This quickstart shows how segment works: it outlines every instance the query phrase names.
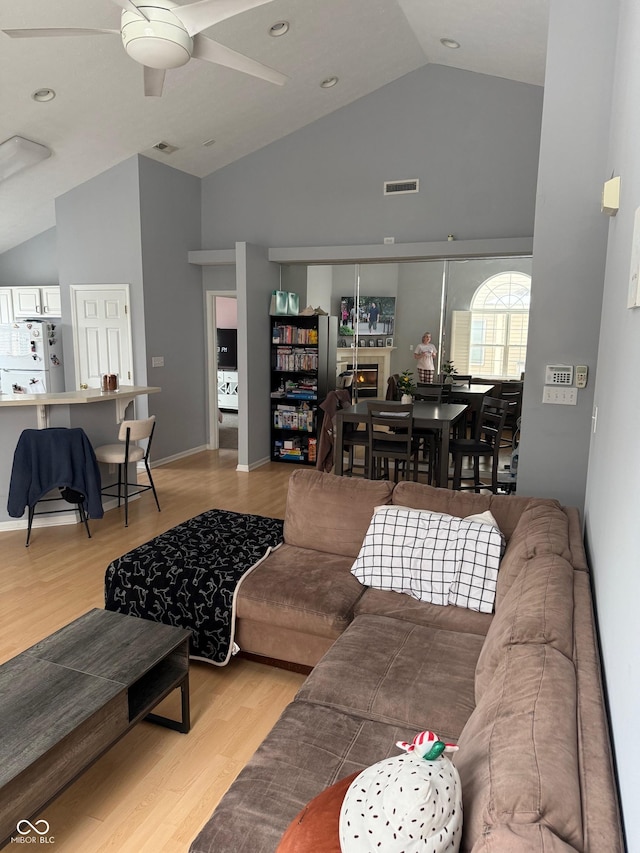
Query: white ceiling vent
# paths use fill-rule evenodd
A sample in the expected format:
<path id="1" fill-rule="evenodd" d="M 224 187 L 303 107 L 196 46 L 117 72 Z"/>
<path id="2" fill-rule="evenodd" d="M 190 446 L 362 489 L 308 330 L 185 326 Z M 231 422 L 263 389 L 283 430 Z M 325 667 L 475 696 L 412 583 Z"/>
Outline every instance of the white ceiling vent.
<path id="1" fill-rule="evenodd" d="M 384 195 L 392 195 L 414 193 L 419 192 L 419 179 L 410 179 L 412 180 L 396 181 L 388 181 L 384 182 Z"/>
<path id="2" fill-rule="evenodd" d="M 160 141 L 153 146 L 153 149 L 157 150 L 165 154 L 171 154 L 179 148 L 164 141 Z"/>

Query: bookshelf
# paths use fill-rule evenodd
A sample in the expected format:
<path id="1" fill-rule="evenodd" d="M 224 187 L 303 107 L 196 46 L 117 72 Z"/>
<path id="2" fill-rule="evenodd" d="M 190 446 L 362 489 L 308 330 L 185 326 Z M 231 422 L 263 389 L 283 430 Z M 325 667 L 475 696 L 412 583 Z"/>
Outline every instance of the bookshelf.
<path id="1" fill-rule="evenodd" d="M 315 465 L 322 412 L 318 407 L 330 391 L 335 389 L 337 333 L 337 317 L 317 316 L 296 316 L 274 316 L 270 317 L 271 329 L 271 457 L 273 461 Z"/>

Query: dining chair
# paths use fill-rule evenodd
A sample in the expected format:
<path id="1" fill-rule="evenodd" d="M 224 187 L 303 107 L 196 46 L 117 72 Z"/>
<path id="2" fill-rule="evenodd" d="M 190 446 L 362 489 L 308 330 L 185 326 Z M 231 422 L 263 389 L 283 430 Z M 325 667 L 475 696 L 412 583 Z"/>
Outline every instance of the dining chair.
<path id="1" fill-rule="evenodd" d="M 472 375 L 466 374 L 452 374 L 451 377 L 452 382 L 458 383 L 462 383 L 467 385 L 471 384 L 472 380 Z"/>
<path id="2" fill-rule="evenodd" d="M 399 396 L 397 384 L 399 379 L 400 374 L 396 373 L 390 375 L 387 380 L 387 386 L 385 398 L 387 400 L 395 400 L 399 399 Z"/>
<path id="3" fill-rule="evenodd" d="M 510 438 L 503 441 L 502 447 L 510 447 L 517 427 L 518 420 L 521 415 L 523 388 L 523 382 L 511 380 L 502 382 L 498 393 L 496 397 L 507 402 L 509 407 L 505 424 L 505 429 L 509 429 L 511 433 Z"/>
<path id="4" fill-rule="evenodd" d="M 414 428 L 414 436 L 420 439 L 423 460 L 428 459 L 428 483 L 433 485 L 437 463 L 439 443 L 439 431 L 427 428 Z M 438 404 L 449 401 L 449 385 L 444 383 L 418 383 L 414 396 L 414 400 L 432 402 Z"/>
<path id="5" fill-rule="evenodd" d="M 465 389 L 460 389 L 453 385 L 449 385 L 449 402 L 454 403 L 464 403 L 470 405 L 463 420 L 458 427 L 458 432 L 462 433 L 461 437 L 473 436 L 475 429 L 478 404 L 470 403 L 469 397 L 461 392 Z M 473 375 L 457 374 L 452 377 L 454 382 L 468 386 L 473 383 Z"/>
<path id="6" fill-rule="evenodd" d="M 473 489 L 477 493 L 482 488 L 490 488 L 494 495 L 498 493 L 499 454 L 502 436 L 508 409 L 508 403 L 499 399 L 485 396 L 482 403 L 476 422 L 474 435 L 470 438 L 460 438 L 450 441 L 449 450 L 453 457 L 453 490 Z M 491 457 L 490 480 L 490 486 L 481 480 L 479 462 L 481 457 Z M 471 457 L 473 461 L 473 477 L 462 477 L 462 462 L 464 457 Z M 462 480 L 472 480 L 472 485 L 462 486 Z"/>
<path id="7" fill-rule="evenodd" d="M 118 436 L 119 443 L 100 446 L 96 448 L 95 453 L 97 460 L 105 464 L 114 464 L 118 466 L 118 481 L 105 486 L 102 490 L 102 496 L 118 497 L 118 508 L 124 499 L 125 517 L 125 527 L 128 527 L 128 507 L 129 499 L 148 490 L 152 490 L 159 513 L 160 505 L 150 469 L 149 458 L 156 422 L 155 414 L 146 419 L 122 421 Z M 149 485 L 134 484 L 134 490 L 130 492 L 128 474 L 129 464 L 143 461 L 149 481 Z M 145 449 L 137 443 L 146 439 L 147 443 Z M 115 486 L 117 486 L 117 492 L 110 492 Z"/>
<path id="8" fill-rule="evenodd" d="M 89 538 L 91 534 L 88 523 L 88 517 L 99 518 L 103 517 L 100 474 L 92 445 L 82 428 L 25 429 L 21 434 L 14 453 L 7 507 L 10 517 L 21 517 L 28 507 L 27 533 L 25 547 L 29 547 L 34 516 L 68 512 L 66 508 L 48 509 L 40 506 L 45 503 L 64 501 L 75 506 Z"/>
<path id="9" fill-rule="evenodd" d="M 438 403 L 444 402 L 446 396 L 448 399 L 450 386 L 443 383 L 417 383 L 414 399 L 419 400 Z"/>
<path id="10" fill-rule="evenodd" d="M 417 481 L 420 444 L 413 431 L 413 404 L 402 404 L 391 406 L 385 401 L 367 401 L 368 451 L 368 479 L 389 479 L 389 461 L 394 460 L 394 482 L 398 482 L 401 469 L 407 476 L 413 464 L 413 480 Z M 379 477 L 380 470 L 384 470 L 384 477 Z"/>

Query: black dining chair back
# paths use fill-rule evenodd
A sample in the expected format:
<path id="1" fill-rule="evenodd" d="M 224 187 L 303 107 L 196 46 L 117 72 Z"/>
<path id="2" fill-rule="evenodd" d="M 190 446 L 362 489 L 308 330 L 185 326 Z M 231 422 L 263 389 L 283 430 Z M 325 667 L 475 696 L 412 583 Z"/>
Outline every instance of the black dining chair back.
<path id="1" fill-rule="evenodd" d="M 423 401 L 438 403 L 447 402 L 449 397 L 449 390 L 450 386 L 443 383 L 418 383 L 416 387 L 417 389 L 414 395 L 414 400 Z"/>
<path id="2" fill-rule="evenodd" d="M 499 453 L 502 436 L 508 410 L 508 403 L 499 399 L 485 396 L 477 418 L 473 437 L 456 439 L 450 442 L 450 451 L 453 457 L 453 488 L 458 490 L 463 489 L 472 489 L 477 492 L 482 488 L 490 488 L 495 495 L 498 491 Z M 471 457 L 473 461 L 473 477 L 462 477 L 462 462 L 465 457 Z M 479 461 L 481 457 L 490 458 L 490 469 L 486 472 L 482 472 L 483 478 L 491 480 L 490 485 L 484 483 L 480 475 Z M 472 485 L 462 486 L 462 480 L 470 480 Z"/>
<path id="3" fill-rule="evenodd" d="M 454 374 L 451 376 L 452 382 L 460 384 L 470 385 L 472 381 L 472 375 L 466 374 Z"/>
<path id="4" fill-rule="evenodd" d="M 433 485 L 438 453 L 438 432 L 428 428 L 414 428 L 414 436 L 420 440 L 423 461 L 428 459 L 428 483 Z M 416 392 L 413 400 L 430 402 L 438 404 L 450 402 L 450 385 L 443 383 L 418 383 Z"/>
<path id="5" fill-rule="evenodd" d="M 391 406 L 383 401 L 367 401 L 368 414 L 367 422 L 369 445 L 368 451 L 369 479 L 389 479 L 389 461 L 394 460 L 394 482 L 397 482 L 401 470 L 408 476 L 412 467 L 414 480 L 418 480 L 418 457 L 420 444 L 413 431 L 413 404 L 398 404 Z M 380 477 L 381 470 L 385 474 Z"/>
<path id="6" fill-rule="evenodd" d="M 510 430 L 511 435 L 508 441 L 502 445 L 506 447 L 511 445 L 518 421 L 521 416 L 523 385 L 523 381 L 506 381 L 502 383 L 497 396 L 508 404 L 508 411 L 505 424 L 505 428 Z"/>

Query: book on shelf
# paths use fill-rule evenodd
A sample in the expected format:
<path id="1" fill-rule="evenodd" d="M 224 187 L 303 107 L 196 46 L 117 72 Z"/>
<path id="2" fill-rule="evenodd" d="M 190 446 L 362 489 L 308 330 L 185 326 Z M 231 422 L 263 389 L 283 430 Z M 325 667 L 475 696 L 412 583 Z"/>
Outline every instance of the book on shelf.
<path id="1" fill-rule="evenodd" d="M 318 334 L 317 329 L 313 328 L 309 329 L 296 326 L 281 324 L 275 324 L 272 329 L 272 344 L 313 345 L 318 345 Z"/>

